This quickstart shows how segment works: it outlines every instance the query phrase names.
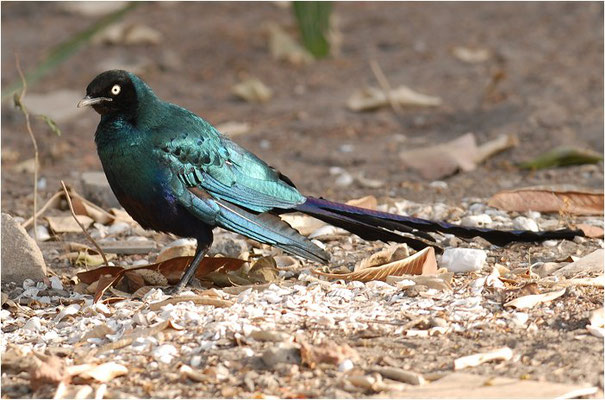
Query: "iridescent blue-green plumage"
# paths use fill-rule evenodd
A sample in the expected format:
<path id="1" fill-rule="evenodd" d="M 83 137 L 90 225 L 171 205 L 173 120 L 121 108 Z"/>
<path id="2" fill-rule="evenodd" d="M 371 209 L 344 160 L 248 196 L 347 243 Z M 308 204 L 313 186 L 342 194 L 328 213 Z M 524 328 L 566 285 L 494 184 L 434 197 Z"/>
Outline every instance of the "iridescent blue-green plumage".
<path id="1" fill-rule="evenodd" d="M 98 152 L 111 187 L 119 201 L 129 214 L 145 228 L 174 233 L 180 236 L 196 238 L 198 242 L 196 257 L 179 285 L 183 286 L 187 282 L 212 241 L 212 228 L 219 226 L 261 242 L 279 247 L 287 252 L 320 262 L 328 262 L 329 255 L 278 217 L 280 213 L 301 211 L 370 240 L 405 242 L 415 249 L 437 244 L 427 232 L 453 233 L 466 238 L 480 236 L 500 245 L 515 241 L 533 241 L 554 238 L 570 238 L 582 232 L 566 230 L 548 232 L 500 231 L 467 227 L 378 212 L 304 196 L 297 190 L 289 179 L 246 150 L 220 134 L 211 124 L 186 109 L 163 101 L 136 75 L 124 71 L 114 70 L 100 74 L 90 84 L 80 105 L 90 105 L 102 115 L 95 136 Z"/>

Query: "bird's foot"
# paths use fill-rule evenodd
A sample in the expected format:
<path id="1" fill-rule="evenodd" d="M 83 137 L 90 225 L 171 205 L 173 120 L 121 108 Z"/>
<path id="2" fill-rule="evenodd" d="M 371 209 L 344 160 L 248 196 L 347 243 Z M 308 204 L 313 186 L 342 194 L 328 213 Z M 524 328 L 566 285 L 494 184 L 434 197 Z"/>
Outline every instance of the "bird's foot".
<path id="1" fill-rule="evenodd" d="M 176 285 L 167 287 L 168 288 L 162 288 L 163 293 L 166 295 L 170 296 L 174 296 L 178 295 L 182 292 L 185 287 L 185 285 L 181 285 L 179 281 Z"/>

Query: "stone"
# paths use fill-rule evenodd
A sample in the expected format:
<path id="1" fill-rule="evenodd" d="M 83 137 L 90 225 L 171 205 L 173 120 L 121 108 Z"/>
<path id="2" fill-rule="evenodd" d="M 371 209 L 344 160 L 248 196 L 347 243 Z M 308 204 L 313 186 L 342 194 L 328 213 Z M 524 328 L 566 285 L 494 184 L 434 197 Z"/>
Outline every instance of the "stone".
<path id="1" fill-rule="evenodd" d="M 452 272 L 469 272 L 481 270 L 487 259 L 487 253 L 484 251 L 479 249 L 459 248 L 447 248 L 444 252 L 439 263 L 441 267 L 445 267 Z"/>
<path id="2" fill-rule="evenodd" d="M 83 197 L 105 208 L 119 208 L 121 207 L 118 201 L 110 187 L 104 172 L 94 172 L 84 172 L 81 176 L 81 181 L 83 189 Z"/>
<path id="3" fill-rule="evenodd" d="M 216 235 L 213 244 L 209 250 L 208 255 L 213 256 L 217 254 L 220 254 L 226 257 L 231 257 L 236 258 L 240 257 L 241 253 L 246 252 L 249 250 L 248 246 L 245 240 L 233 235 L 229 234 L 222 234 L 220 235 Z"/>
<path id="4" fill-rule="evenodd" d="M 46 265 L 41 251 L 37 244 L 9 214 L 1 213 L 1 248 L 2 252 L 1 259 L 2 265 L 1 278 L 3 283 L 12 282 L 22 285 L 24 280 L 29 278 L 35 281 L 41 281 L 46 279 Z"/>

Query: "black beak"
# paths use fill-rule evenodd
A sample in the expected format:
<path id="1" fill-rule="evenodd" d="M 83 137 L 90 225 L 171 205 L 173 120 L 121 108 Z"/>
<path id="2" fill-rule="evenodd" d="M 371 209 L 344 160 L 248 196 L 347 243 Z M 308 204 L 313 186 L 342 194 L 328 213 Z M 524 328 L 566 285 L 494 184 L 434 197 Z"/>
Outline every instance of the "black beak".
<path id="1" fill-rule="evenodd" d="M 81 99 L 77 105 L 78 108 L 95 105 L 105 101 L 112 101 L 112 99 L 110 98 L 102 97 L 98 97 L 94 98 L 90 96 L 86 95 L 82 100 Z"/>

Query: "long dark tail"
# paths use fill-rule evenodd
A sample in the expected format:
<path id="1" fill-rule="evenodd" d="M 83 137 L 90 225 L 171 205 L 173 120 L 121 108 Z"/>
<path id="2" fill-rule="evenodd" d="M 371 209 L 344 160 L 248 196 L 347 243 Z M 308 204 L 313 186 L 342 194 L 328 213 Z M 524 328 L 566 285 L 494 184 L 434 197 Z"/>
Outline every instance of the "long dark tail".
<path id="1" fill-rule="evenodd" d="M 550 239 L 572 239 L 576 236 L 585 236 L 582 231 L 565 229 L 553 231 L 544 231 L 538 232 L 518 230 L 505 231 L 482 228 L 460 226 L 441 221 L 433 221 L 376 211 L 329 201 L 319 198 L 308 197 L 306 202 L 298 206 L 296 210 L 312 216 L 326 222 L 349 231 L 367 240 L 392 241 L 406 243 L 416 250 L 420 250 L 428 245 L 436 246 L 434 238 L 424 232 L 436 232 L 453 234 L 459 237 L 468 238 L 481 237 L 498 246 L 502 246 L 512 242 L 529 242 L 542 241 Z M 410 234 L 404 236 L 400 233 Z"/>

